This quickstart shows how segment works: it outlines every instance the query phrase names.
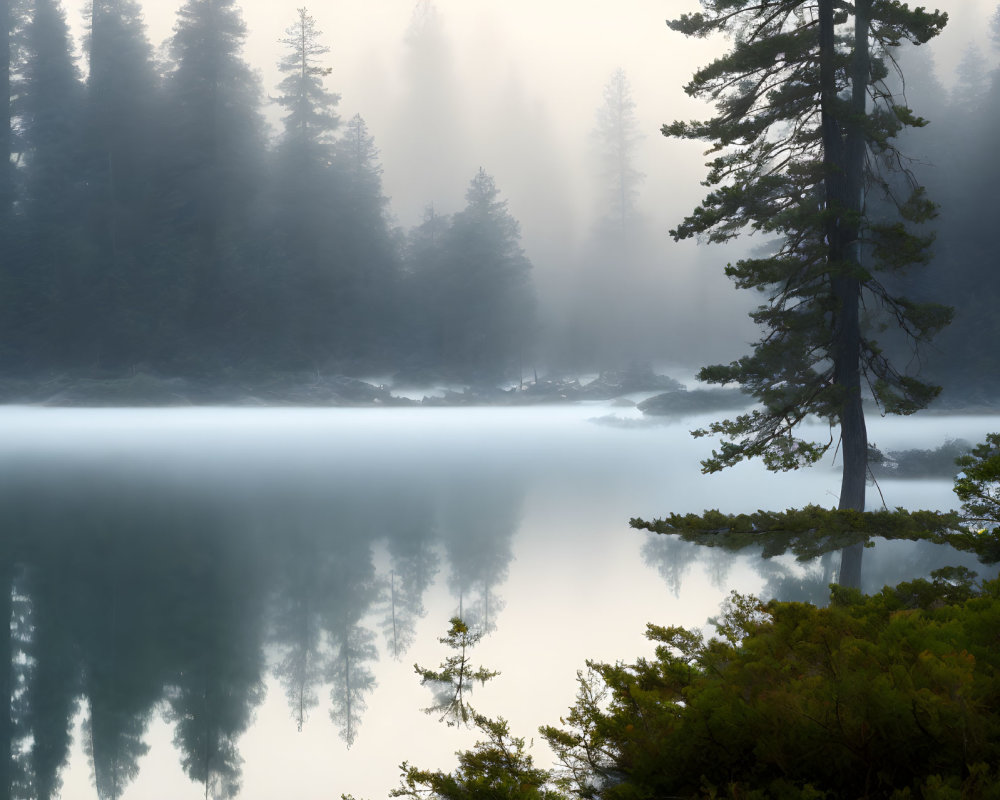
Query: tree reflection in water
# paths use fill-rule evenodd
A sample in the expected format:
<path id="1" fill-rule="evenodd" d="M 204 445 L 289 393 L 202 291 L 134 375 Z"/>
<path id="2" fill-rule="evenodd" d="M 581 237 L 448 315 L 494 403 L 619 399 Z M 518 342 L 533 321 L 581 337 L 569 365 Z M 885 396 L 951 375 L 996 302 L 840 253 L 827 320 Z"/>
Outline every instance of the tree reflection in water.
<path id="1" fill-rule="evenodd" d="M 0 653 L 6 668 L 0 690 L 11 699 L 9 714 L 0 717 L 0 798 L 51 798 L 59 793 L 77 711 L 83 709 L 82 743 L 98 798 L 119 798 L 138 774 L 151 721 L 160 712 L 172 724 L 183 770 L 210 797 L 235 797 L 240 789 L 243 761 L 237 744 L 264 698 L 266 677 L 272 673 L 284 690 L 294 726 L 301 730 L 325 695 L 327 713 L 348 746 L 357 738 L 368 699 L 376 688 L 373 667 L 379 657 L 378 630 L 390 658 L 400 659 L 414 640 L 416 622 L 425 614 L 424 599 L 445 554 L 456 604 L 475 598 L 475 611 L 491 626 L 502 603 L 496 589 L 506 577 L 523 495 L 520 485 L 499 478 L 467 476 L 457 493 L 434 492 L 414 481 L 347 484 L 322 494 L 293 488 L 159 482 L 111 471 L 84 473 L 67 466 L 53 472 L 50 465 L 45 473 L 6 474 L 0 494 L 0 610 L 11 622 Z M 376 569 L 377 554 L 386 554 L 387 569 Z"/>

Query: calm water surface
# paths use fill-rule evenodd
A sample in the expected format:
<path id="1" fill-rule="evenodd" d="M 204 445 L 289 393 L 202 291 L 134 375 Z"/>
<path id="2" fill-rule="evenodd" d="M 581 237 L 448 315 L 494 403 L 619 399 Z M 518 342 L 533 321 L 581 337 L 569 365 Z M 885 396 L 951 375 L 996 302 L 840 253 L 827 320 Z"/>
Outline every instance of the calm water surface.
<path id="1" fill-rule="evenodd" d="M 634 410 L 598 404 L 573 407 L 321 410 L 273 409 L 81 410 L 0 408 L 0 572 L 10 604 L 15 729 L 2 733 L 15 747 L 14 796 L 171 798 L 217 795 L 251 798 L 383 797 L 397 784 L 400 761 L 448 769 L 474 738 L 420 712 L 432 698 L 413 676 L 413 662 L 434 666 L 446 655 L 437 639 L 457 612 L 490 631 L 476 651 L 477 662 L 501 670 L 502 676 L 474 694 L 477 709 L 509 718 L 513 732 L 530 738 L 540 724 L 556 722 L 574 700 L 576 672 L 587 658 L 629 660 L 652 651 L 642 636 L 646 621 L 702 628 L 731 589 L 823 602 L 835 558 L 811 564 L 703 549 L 628 529 L 629 517 L 718 508 L 731 511 L 836 503 L 839 474 L 829 465 L 777 477 L 751 464 L 708 478 L 698 468 L 711 446 L 686 433 L 707 420 L 645 425 Z M 974 442 L 1000 427 L 998 419 L 969 417 L 875 422 L 871 436 L 884 449 L 933 447 L 954 436 Z M 969 559 L 913 543 L 882 543 L 865 554 L 866 590 Z M 888 506 L 951 508 L 950 481 L 884 482 Z M 542 743 L 532 751 L 543 764 L 550 761 Z"/>

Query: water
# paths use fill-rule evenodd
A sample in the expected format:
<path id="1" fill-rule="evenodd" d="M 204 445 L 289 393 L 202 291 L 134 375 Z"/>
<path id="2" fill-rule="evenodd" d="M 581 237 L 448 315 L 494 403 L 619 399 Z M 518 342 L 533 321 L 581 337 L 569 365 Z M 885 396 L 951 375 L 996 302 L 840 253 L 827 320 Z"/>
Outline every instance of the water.
<path id="1" fill-rule="evenodd" d="M 776 477 L 751 464 L 706 478 L 697 464 L 711 446 L 686 434 L 706 419 L 646 425 L 634 410 L 602 403 L 567 407 L 428 409 L 192 409 L 156 410 L 0 408 L 0 554 L 15 564 L 15 638 L 31 656 L 16 656 L 18 713 L 32 724 L 35 748 L 20 760 L 37 772 L 38 791 L 61 780 L 63 798 L 95 797 L 93 762 L 106 797 L 205 797 L 206 768 L 213 790 L 241 785 L 240 798 L 384 797 L 397 783 L 400 762 L 451 769 L 455 752 L 475 738 L 420 712 L 432 699 L 413 674 L 413 662 L 434 667 L 447 653 L 436 641 L 458 609 L 490 630 L 474 657 L 503 674 L 472 697 L 483 713 L 508 717 L 513 732 L 530 738 L 541 723 L 555 723 L 574 700 L 574 675 L 587 659 L 629 660 L 652 651 L 642 636 L 646 621 L 702 628 L 731 589 L 822 601 L 832 562 L 807 564 L 704 549 L 629 529 L 629 517 L 718 508 L 729 511 L 836 503 L 837 472 L 828 465 Z M 982 439 L 1000 420 L 970 417 L 874 422 L 872 438 L 887 449 L 937 446 L 946 438 Z M 924 573 L 941 562 L 970 564 L 969 559 L 914 543 L 883 543 L 865 555 L 866 589 Z M 884 482 L 888 506 L 951 507 L 950 481 Z M 26 752 L 33 742 L 23 731 L 14 738 Z M 544 765 L 549 755 L 540 743 L 532 751 Z M 595 424 L 610 414 L 630 424 Z"/>

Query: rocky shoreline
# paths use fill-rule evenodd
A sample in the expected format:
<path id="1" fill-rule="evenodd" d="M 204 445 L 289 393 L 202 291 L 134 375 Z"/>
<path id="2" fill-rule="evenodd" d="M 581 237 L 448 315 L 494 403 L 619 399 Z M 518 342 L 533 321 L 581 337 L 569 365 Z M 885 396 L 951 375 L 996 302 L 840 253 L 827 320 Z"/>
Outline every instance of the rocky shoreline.
<path id="1" fill-rule="evenodd" d="M 505 406 L 619 400 L 624 405 L 635 405 L 647 416 L 673 416 L 715 412 L 723 414 L 748 408 L 754 401 L 737 389 L 699 388 L 689 389 L 673 378 L 644 369 L 606 370 L 593 379 L 548 377 L 505 388 L 485 385 L 438 389 L 416 398 L 414 391 L 342 375 L 304 375 L 300 373 L 224 380 L 164 377 L 142 371 L 127 377 L 97 378 L 61 374 L 33 380 L 18 378 L 0 378 L 0 404 L 58 407 L 181 407 L 190 406 L 281 407 L 388 407 L 411 406 L 450 407 L 485 405 Z M 987 399 L 944 396 L 925 413 L 1000 414 L 1000 403 Z M 651 396 L 636 403 L 625 396 L 644 393 Z"/>
<path id="2" fill-rule="evenodd" d="M 56 375 L 34 380 L 6 378 L 0 380 L 0 400 L 1 404 L 71 407 L 279 406 L 328 407 L 508 405 L 571 402 L 587 400 L 608 400 L 637 392 L 684 392 L 684 387 L 674 379 L 656 374 L 608 371 L 585 383 L 577 379 L 547 378 L 507 388 L 486 385 L 434 390 L 418 399 L 410 392 L 397 393 L 392 387 L 342 375 L 311 375 L 293 374 L 219 380 L 158 376 L 144 371 L 125 377 L 102 378 Z"/>

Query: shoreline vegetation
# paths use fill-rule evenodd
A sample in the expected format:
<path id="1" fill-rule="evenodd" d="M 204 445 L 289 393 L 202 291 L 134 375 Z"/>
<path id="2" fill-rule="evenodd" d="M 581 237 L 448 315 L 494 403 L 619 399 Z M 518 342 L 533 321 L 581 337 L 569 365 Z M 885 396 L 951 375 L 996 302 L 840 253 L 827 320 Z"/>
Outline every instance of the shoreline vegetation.
<path id="1" fill-rule="evenodd" d="M 376 379 L 363 380 L 343 374 L 292 372 L 233 373 L 210 377 L 166 377 L 150 371 L 137 371 L 131 375 L 96 377 L 90 374 L 57 373 L 33 377 L 0 377 L 0 405 L 23 405 L 70 408 L 227 406 L 244 407 L 394 407 L 407 406 L 452 407 L 491 405 L 508 406 L 618 400 L 622 406 L 636 406 L 646 418 L 683 416 L 749 409 L 754 400 L 736 388 L 690 388 L 674 378 L 653 372 L 649 367 L 631 367 L 621 370 L 609 370 L 585 377 L 560 375 L 528 376 L 521 382 L 458 382 L 434 376 L 396 377 L 384 383 Z M 944 394 L 925 414 L 1000 414 L 999 402 Z M 637 402 L 627 395 L 649 394 Z"/>
<path id="2" fill-rule="evenodd" d="M 64 407 L 175 407 L 182 406 L 319 407 L 516 405 L 612 400 L 636 393 L 655 394 L 645 413 L 670 413 L 671 407 L 678 411 L 713 410 L 719 407 L 719 400 L 702 406 L 696 398 L 718 394 L 728 400 L 721 405 L 727 408 L 746 407 L 751 399 L 734 390 L 688 390 L 678 380 L 643 369 L 621 370 L 609 370 L 588 378 L 553 376 L 497 385 L 491 382 L 456 382 L 435 375 L 403 379 L 397 377 L 382 384 L 378 379 L 364 380 L 346 375 L 297 372 L 281 373 L 235 374 L 210 377 L 165 377 L 141 370 L 129 376 L 101 377 L 63 373 L 36 378 L 0 378 L 0 404 Z"/>

